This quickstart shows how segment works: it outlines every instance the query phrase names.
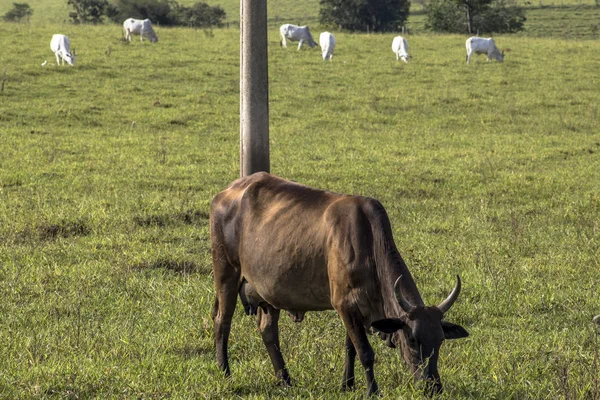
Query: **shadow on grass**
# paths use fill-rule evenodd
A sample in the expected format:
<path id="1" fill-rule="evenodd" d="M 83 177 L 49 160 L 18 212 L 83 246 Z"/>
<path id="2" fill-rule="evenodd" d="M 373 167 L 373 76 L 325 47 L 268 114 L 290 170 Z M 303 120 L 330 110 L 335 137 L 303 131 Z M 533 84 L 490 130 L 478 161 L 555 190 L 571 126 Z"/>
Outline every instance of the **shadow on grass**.
<path id="1" fill-rule="evenodd" d="M 53 223 L 43 224 L 33 228 L 26 229 L 18 233 L 17 237 L 21 243 L 28 240 L 51 241 L 60 238 L 66 238 L 88 236 L 91 232 L 91 230 L 85 222 L 81 221 L 62 221 L 58 223 Z"/>
<path id="2" fill-rule="evenodd" d="M 186 345 L 180 348 L 176 348 L 172 350 L 173 353 L 185 359 L 190 359 L 194 358 L 201 357 L 208 355 L 212 356 L 215 351 L 213 343 L 197 346 Z"/>
<path id="3" fill-rule="evenodd" d="M 197 264 L 191 261 L 183 260 L 175 260 L 163 258 L 153 261 L 143 261 L 132 266 L 134 270 L 156 269 L 160 269 L 172 271 L 183 275 L 190 274 L 198 272 L 202 270 Z"/>
<path id="4" fill-rule="evenodd" d="M 141 227 L 163 227 L 174 224 L 181 223 L 188 225 L 203 225 L 208 223 L 209 215 L 207 212 L 198 210 L 189 210 L 170 214 L 160 214 L 141 216 L 135 216 L 133 220 L 135 224 Z"/>

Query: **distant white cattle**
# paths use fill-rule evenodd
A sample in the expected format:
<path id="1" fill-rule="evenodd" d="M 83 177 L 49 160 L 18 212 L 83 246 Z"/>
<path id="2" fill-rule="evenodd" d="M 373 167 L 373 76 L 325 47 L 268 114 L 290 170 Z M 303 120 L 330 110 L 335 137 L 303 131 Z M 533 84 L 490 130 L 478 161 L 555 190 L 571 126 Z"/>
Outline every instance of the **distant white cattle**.
<path id="1" fill-rule="evenodd" d="M 57 65 L 60 65 L 60 61 L 62 60 L 64 66 L 65 60 L 69 65 L 74 66 L 75 62 L 75 55 L 71 53 L 70 48 L 70 41 L 68 37 L 64 35 L 60 34 L 54 34 L 51 40 L 50 45 L 51 50 L 54 52 L 57 61 Z"/>
<path id="2" fill-rule="evenodd" d="M 471 37 L 466 40 L 466 52 L 467 50 L 466 62 L 469 63 L 473 53 L 480 54 L 486 54 L 488 63 L 492 57 L 499 62 L 503 62 L 504 58 L 504 51 L 500 52 L 500 51 L 496 46 L 494 40 L 491 38 L 487 38 Z"/>
<path id="3" fill-rule="evenodd" d="M 397 36 L 393 39 L 392 46 L 392 50 L 396 56 L 396 60 L 401 59 L 403 62 L 408 63 L 408 59 L 411 58 L 408 52 L 408 45 L 406 39 L 401 36 Z"/>
<path id="4" fill-rule="evenodd" d="M 322 32 L 320 35 L 320 42 L 319 42 L 322 52 L 322 57 L 324 61 L 328 60 L 332 61 L 334 50 L 335 50 L 336 40 L 334 36 L 329 32 Z"/>
<path id="5" fill-rule="evenodd" d="M 282 47 L 287 48 L 287 44 L 286 39 L 289 39 L 291 41 L 299 41 L 298 50 L 300 50 L 301 46 L 305 42 L 312 48 L 317 45 L 313 38 L 311 34 L 308 26 L 297 26 L 290 24 L 285 24 L 280 27 L 281 42 L 280 43 Z"/>
<path id="6" fill-rule="evenodd" d="M 139 35 L 142 42 L 143 42 L 144 37 L 154 43 L 158 41 L 158 38 L 156 34 L 153 29 L 152 24 L 150 19 L 141 20 L 130 18 L 124 21 L 123 26 L 125 33 L 125 40 L 130 41 L 132 40 L 132 34 Z"/>

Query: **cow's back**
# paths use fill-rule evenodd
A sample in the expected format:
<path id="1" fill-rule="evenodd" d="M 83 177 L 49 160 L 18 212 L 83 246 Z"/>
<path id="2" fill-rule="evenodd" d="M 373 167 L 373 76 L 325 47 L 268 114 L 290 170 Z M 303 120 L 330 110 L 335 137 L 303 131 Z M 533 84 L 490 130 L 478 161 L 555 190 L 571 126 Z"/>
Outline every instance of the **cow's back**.
<path id="1" fill-rule="evenodd" d="M 482 52 L 487 52 L 492 50 L 496 47 L 493 38 L 471 37 L 467 39 L 466 44 L 467 51 Z"/>
<path id="2" fill-rule="evenodd" d="M 292 25 L 290 24 L 284 24 L 280 26 L 280 33 L 282 36 L 286 36 L 288 32 L 288 31 Z"/>
<path id="3" fill-rule="evenodd" d="M 146 19 L 142 21 L 141 22 L 141 26 L 143 31 L 149 31 L 147 32 L 153 31 L 153 29 L 152 24 L 150 19 Z"/>
<path id="4" fill-rule="evenodd" d="M 401 36 L 397 36 L 393 38 L 392 49 L 394 53 L 397 53 L 401 51 L 402 53 L 406 54 L 408 50 L 408 46 L 405 38 Z"/>
<path id="5" fill-rule="evenodd" d="M 329 32 L 322 32 L 320 35 L 319 39 L 319 43 L 322 49 L 331 49 L 335 48 L 336 41 L 334 35 Z"/>
<path id="6" fill-rule="evenodd" d="M 50 47 L 52 51 L 56 53 L 57 51 L 62 50 L 68 51 L 70 48 L 70 42 L 67 36 L 60 34 L 54 34 L 51 40 Z"/>
<path id="7" fill-rule="evenodd" d="M 362 209 L 364 198 L 340 195 L 311 188 L 264 173 L 258 173 L 234 181 L 228 188 L 217 195 L 211 204 L 211 238 L 213 246 L 223 246 L 228 260 L 238 268 L 243 276 L 267 302 L 278 308 L 300 311 L 332 309 L 331 282 L 346 282 L 359 291 L 362 286 L 369 287 L 374 275 L 368 264 L 372 258 L 372 239 L 370 224 Z"/>
<path id="8" fill-rule="evenodd" d="M 128 19 L 124 21 L 123 26 L 125 30 L 130 32 L 133 33 L 140 34 L 143 24 L 143 20 L 140 20 L 132 18 L 128 18 Z"/>

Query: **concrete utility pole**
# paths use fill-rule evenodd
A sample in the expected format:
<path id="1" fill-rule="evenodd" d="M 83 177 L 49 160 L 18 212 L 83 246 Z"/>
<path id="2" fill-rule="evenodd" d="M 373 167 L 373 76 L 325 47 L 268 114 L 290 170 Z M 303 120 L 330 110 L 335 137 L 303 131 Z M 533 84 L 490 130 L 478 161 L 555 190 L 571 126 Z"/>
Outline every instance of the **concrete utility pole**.
<path id="1" fill-rule="evenodd" d="M 267 0 L 240 0 L 240 175 L 244 176 L 261 171 L 270 172 L 269 145 L 268 74 L 267 39 Z"/>

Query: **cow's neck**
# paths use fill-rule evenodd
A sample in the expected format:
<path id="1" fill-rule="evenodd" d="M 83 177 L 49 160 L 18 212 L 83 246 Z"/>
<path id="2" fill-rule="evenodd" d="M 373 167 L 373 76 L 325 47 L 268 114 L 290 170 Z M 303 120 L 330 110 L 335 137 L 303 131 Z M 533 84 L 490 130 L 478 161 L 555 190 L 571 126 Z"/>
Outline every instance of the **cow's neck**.
<path id="1" fill-rule="evenodd" d="M 400 254 L 397 249 L 394 241 L 390 221 L 381 203 L 377 202 L 371 203 L 370 220 L 372 225 L 373 241 L 373 253 L 382 294 L 383 308 L 386 317 L 391 318 L 400 316 L 404 313 L 396 300 L 394 292 L 394 284 L 398 277 L 402 276 L 400 287 L 404 298 L 414 305 L 424 305 L 413 278 Z"/>
<path id="2" fill-rule="evenodd" d="M 384 300 L 384 311 L 387 317 L 398 317 L 405 313 L 396 300 L 394 292 L 394 284 L 401 275 L 400 287 L 404 298 L 414 305 L 424 305 L 423 301 L 413 278 L 404 261 L 395 247 L 388 252 L 387 262 L 380 266 L 382 270 L 380 279 L 383 288 Z"/>

